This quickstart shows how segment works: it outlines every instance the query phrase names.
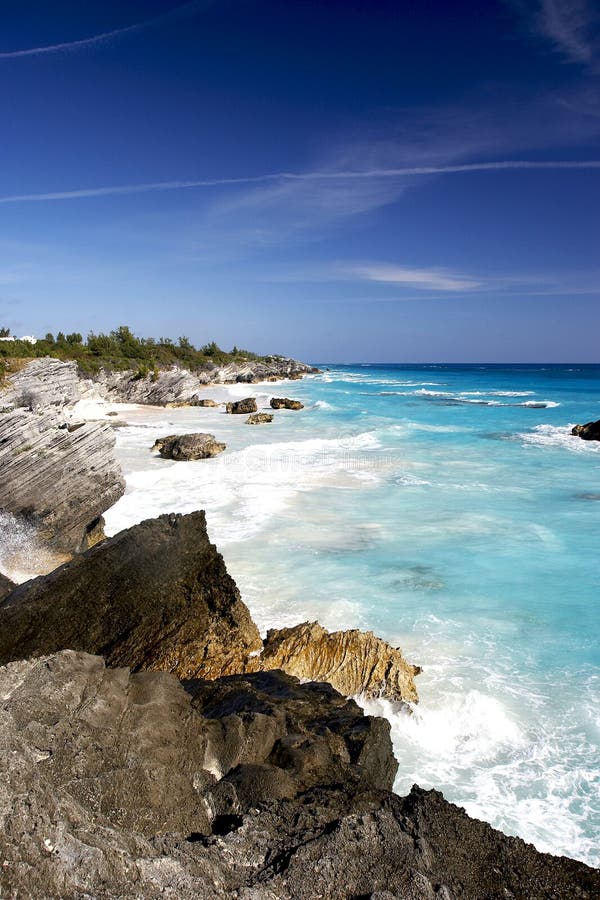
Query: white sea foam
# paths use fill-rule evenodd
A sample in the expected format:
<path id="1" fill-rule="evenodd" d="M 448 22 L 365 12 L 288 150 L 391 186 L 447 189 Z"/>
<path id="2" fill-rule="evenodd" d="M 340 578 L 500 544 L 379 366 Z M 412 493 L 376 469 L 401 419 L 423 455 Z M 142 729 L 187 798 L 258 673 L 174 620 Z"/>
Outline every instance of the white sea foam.
<path id="1" fill-rule="evenodd" d="M 600 442 L 585 441 L 578 437 L 571 434 L 572 424 L 565 426 L 555 426 L 548 424 L 540 424 L 530 432 L 519 433 L 515 436 L 525 444 L 541 447 L 566 449 L 573 452 L 584 453 L 600 453 Z"/>
<path id="2" fill-rule="evenodd" d="M 220 545 L 246 539 L 261 530 L 270 519 L 284 509 L 296 494 L 313 490 L 327 484 L 340 486 L 355 481 L 376 483 L 379 479 L 376 462 L 369 454 L 381 446 L 374 432 L 364 432 L 333 439 L 312 438 L 308 440 L 253 444 L 239 451 L 228 452 L 214 459 L 182 463 L 159 460 L 148 454 L 148 468 L 127 473 L 127 492 L 106 515 L 107 533 L 111 534 L 160 512 L 188 512 L 202 507 L 209 511 L 211 534 Z M 148 446 L 148 429 L 140 426 L 118 431 L 118 446 L 125 451 Z"/>

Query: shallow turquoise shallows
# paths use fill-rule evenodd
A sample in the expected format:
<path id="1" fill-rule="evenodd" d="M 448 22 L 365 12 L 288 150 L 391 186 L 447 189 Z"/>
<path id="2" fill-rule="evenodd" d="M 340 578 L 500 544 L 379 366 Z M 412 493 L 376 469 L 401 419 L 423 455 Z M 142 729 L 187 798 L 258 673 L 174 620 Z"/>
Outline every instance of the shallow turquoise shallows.
<path id="1" fill-rule="evenodd" d="M 600 366 L 417 366 L 339 366 L 295 384 L 235 387 L 238 396 L 253 392 L 265 406 L 271 395 L 298 397 L 305 403 L 305 411 L 276 413 L 274 425 L 251 427 L 219 410 L 169 410 L 118 431 L 119 452 L 128 476 L 128 493 L 107 516 L 111 531 L 166 510 L 207 509 L 209 529 L 261 628 L 318 618 L 326 627 L 371 629 L 395 644 L 424 669 L 417 680 L 421 701 L 411 714 L 383 702 L 366 704 L 369 711 L 388 715 L 400 768 L 395 788 L 403 793 L 414 783 L 436 787 L 470 813 L 553 853 L 564 853 L 597 865 L 600 816 L 599 602 L 600 594 L 600 444 L 570 436 L 571 424 L 600 418 Z M 148 455 L 149 438 L 164 428 L 213 431 L 229 450 L 216 460 L 169 464 Z"/>

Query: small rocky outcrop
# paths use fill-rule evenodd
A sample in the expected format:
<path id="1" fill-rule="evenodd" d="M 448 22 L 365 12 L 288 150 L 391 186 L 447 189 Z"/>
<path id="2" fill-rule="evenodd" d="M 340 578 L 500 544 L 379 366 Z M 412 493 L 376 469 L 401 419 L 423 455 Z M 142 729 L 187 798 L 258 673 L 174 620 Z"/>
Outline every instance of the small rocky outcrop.
<path id="1" fill-rule="evenodd" d="M 400 651 L 370 632 L 351 630 L 330 633 L 316 622 L 302 624 L 289 628 L 268 630 L 263 651 L 256 663 L 262 670 L 281 669 L 301 679 L 328 683 L 345 696 L 363 695 L 367 698 L 386 698 L 394 701 L 417 702 L 418 698 L 414 677 L 421 669 L 407 662 Z"/>
<path id="2" fill-rule="evenodd" d="M 264 413 L 255 413 L 250 415 L 246 421 L 246 424 L 253 425 L 271 423 L 274 418 L 272 414 Z"/>
<path id="3" fill-rule="evenodd" d="M 304 405 L 300 401 L 287 398 L 279 398 L 275 397 L 270 400 L 270 407 L 277 410 L 281 409 L 298 410 L 304 409 Z"/>
<path id="4" fill-rule="evenodd" d="M 203 511 L 185 515 L 166 515 L 141 523 L 105 541 L 48 574 L 20 585 L 0 604 L 0 664 L 69 648 L 103 655 L 109 665 L 174 672 L 181 678 L 212 677 L 243 671 L 249 655 L 263 646 L 259 634 L 219 553 L 208 539 Z"/>
<path id="5" fill-rule="evenodd" d="M 230 414 L 242 414 L 255 413 L 257 410 L 257 405 L 255 397 L 249 397 L 238 401 L 230 402 L 226 404 L 226 412 Z"/>
<path id="6" fill-rule="evenodd" d="M 193 404 L 195 406 L 207 408 L 214 408 L 219 406 L 220 404 L 216 401 L 210 398 L 197 399 Z"/>
<path id="7" fill-rule="evenodd" d="M 41 410 L 32 399 L 33 408 L 17 408 L 0 415 L 0 508 L 24 517 L 37 528 L 40 539 L 52 548 L 67 553 L 79 552 L 96 539 L 101 514 L 118 500 L 125 490 L 125 482 L 114 454 L 115 436 L 109 424 L 100 422 L 74 423 L 67 421 L 63 412 L 52 407 Z"/>
<path id="8" fill-rule="evenodd" d="M 575 425 L 572 429 L 571 434 L 587 441 L 591 440 L 600 441 L 600 420 L 596 421 L 592 421 L 582 425 L 580 424 Z"/>
<path id="9" fill-rule="evenodd" d="M 7 897 L 96 898 L 206 900 L 302 900 L 371 897 L 411 900 L 503 900 L 507 898 L 592 900 L 600 893 L 600 873 L 576 861 L 540 853 L 520 839 L 505 836 L 444 800 L 440 793 L 415 787 L 403 798 L 389 792 L 395 768 L 386 721 L 368 717 L 326 685 L 302 684 L 278 672 L 181 683 L 169 674 L 106 668 L 101 658 L 69 650 L 42 658 L 17 662 L 0 669 L 0 825 L 0 894 Z"/>
<path id="10" fill-rule="evenodd" d="M 192 433 L 181 435 L 172 435 L 156 440 L 152 448 L 153 452 L 157 450 L 162 458 L 183 461 L 197 460 L 215 457 L 226 449 L 226 445 L 217 441 L 214 435 L 206 433 Z"/>
<path id="11" fill-rule="evenodd" d="M 87 387 L 108 400 L 167 406 L 176 404 L 189 405 L 205 405 L 197 403 L 200 391 L 210 384 L 257 383 L 268 380 L 277 381 L 290 378 L 294 375 L 311 373 L 319 371 L 299 361 L 283 357 L 272 357 L 267 361 L 249 360 L 245 362 L 233 363 L 223 366 L 208 362 L 202 369 L 193 372 L 177 366 L 140 376 L 139 372 L 129 370 L 116 372 L 102 371 L 87 382 Z"/>

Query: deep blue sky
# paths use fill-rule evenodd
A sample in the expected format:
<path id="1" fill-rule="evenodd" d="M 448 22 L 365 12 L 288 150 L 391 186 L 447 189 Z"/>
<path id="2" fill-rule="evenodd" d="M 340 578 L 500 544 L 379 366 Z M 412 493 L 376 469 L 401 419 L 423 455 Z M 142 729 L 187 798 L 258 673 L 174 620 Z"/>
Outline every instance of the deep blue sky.
<path id="1" fill-rule="evenodd" d="M 599 254 L 600 161 L 600 8 L 586 0 L 490 0 L 486 3 L 354 0 L 201 0 L 183 5 L 175 0 L 56 0 L 3 0 L 0 10 L 0 319 L 17 333 L 104 330 L 128 323 L 139 335 L 170 336 L 291 354 L 314 361 L 600 361 L 600 263 Z M 574 162 L 574 167 L 524 167 L 520 163 Z M 510 161 L 515 167 L 468 168 Z"/>

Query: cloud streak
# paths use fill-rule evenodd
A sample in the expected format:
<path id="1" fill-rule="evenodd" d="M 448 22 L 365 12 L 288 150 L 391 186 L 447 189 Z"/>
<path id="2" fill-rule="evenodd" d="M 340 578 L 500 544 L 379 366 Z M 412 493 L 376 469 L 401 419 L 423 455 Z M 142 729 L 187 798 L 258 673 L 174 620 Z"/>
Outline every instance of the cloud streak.
<path id="1" fill-rule="evenodd" d="M 600 169 L 600 160 L 565 160 L 559 161 L 504 160 L 499 161 L 450 165 L 438 165 L 389 168 L 375 168 L 363 170 L 321 171 L 298 173 L 284 171 L 254 176 L 189 180 L 166 181 L 50 192 L 6 195 L 0 197 L 0 204 L 53 201 L 180 190 L 210 188 L 274 182 L 319 182 L 370 179 L 416 178 L 431 175 L 464 174 L 480 172 L 529 170 L 534 171 L 571 170 L 591 170 Z"/>
<path id="2" fill-rule="evenodd" d="M 542 0 L 537 20 L 538 27 L 543 36 L 553 42 L 557 50 L 561 52 L 571 62 L 587 64 L 591 62 L 593 51 L 590 31 L 597 16 L 593 11 L 588 0 Z"/>
<path id="3" fill-rule="evenodd" d="M 78 40 L 43 46 L 10 51 L 0 52 L 0 60 L 34 56 L 81 48 L 105 42 L 115 37 L 138 31 L 151 26 L 173 15 L 198 6 L 198 0 L 192 0 L 192 2 L 187 2 L 157 16 L 128 26 Z"/>
<path id="4" fill-rule="evenodd" d="M 443 270 L 433 269 L 416 269 L 390 264 L 369 264 L 371 265 L 354 266 L 347 270 L 349 274 L 368 281 L 397 286 L 409 286 L 421 290 L 450 292 L 472 290 L 481 287 L 480 282 L 465 276 L 452 274 Z"/>

